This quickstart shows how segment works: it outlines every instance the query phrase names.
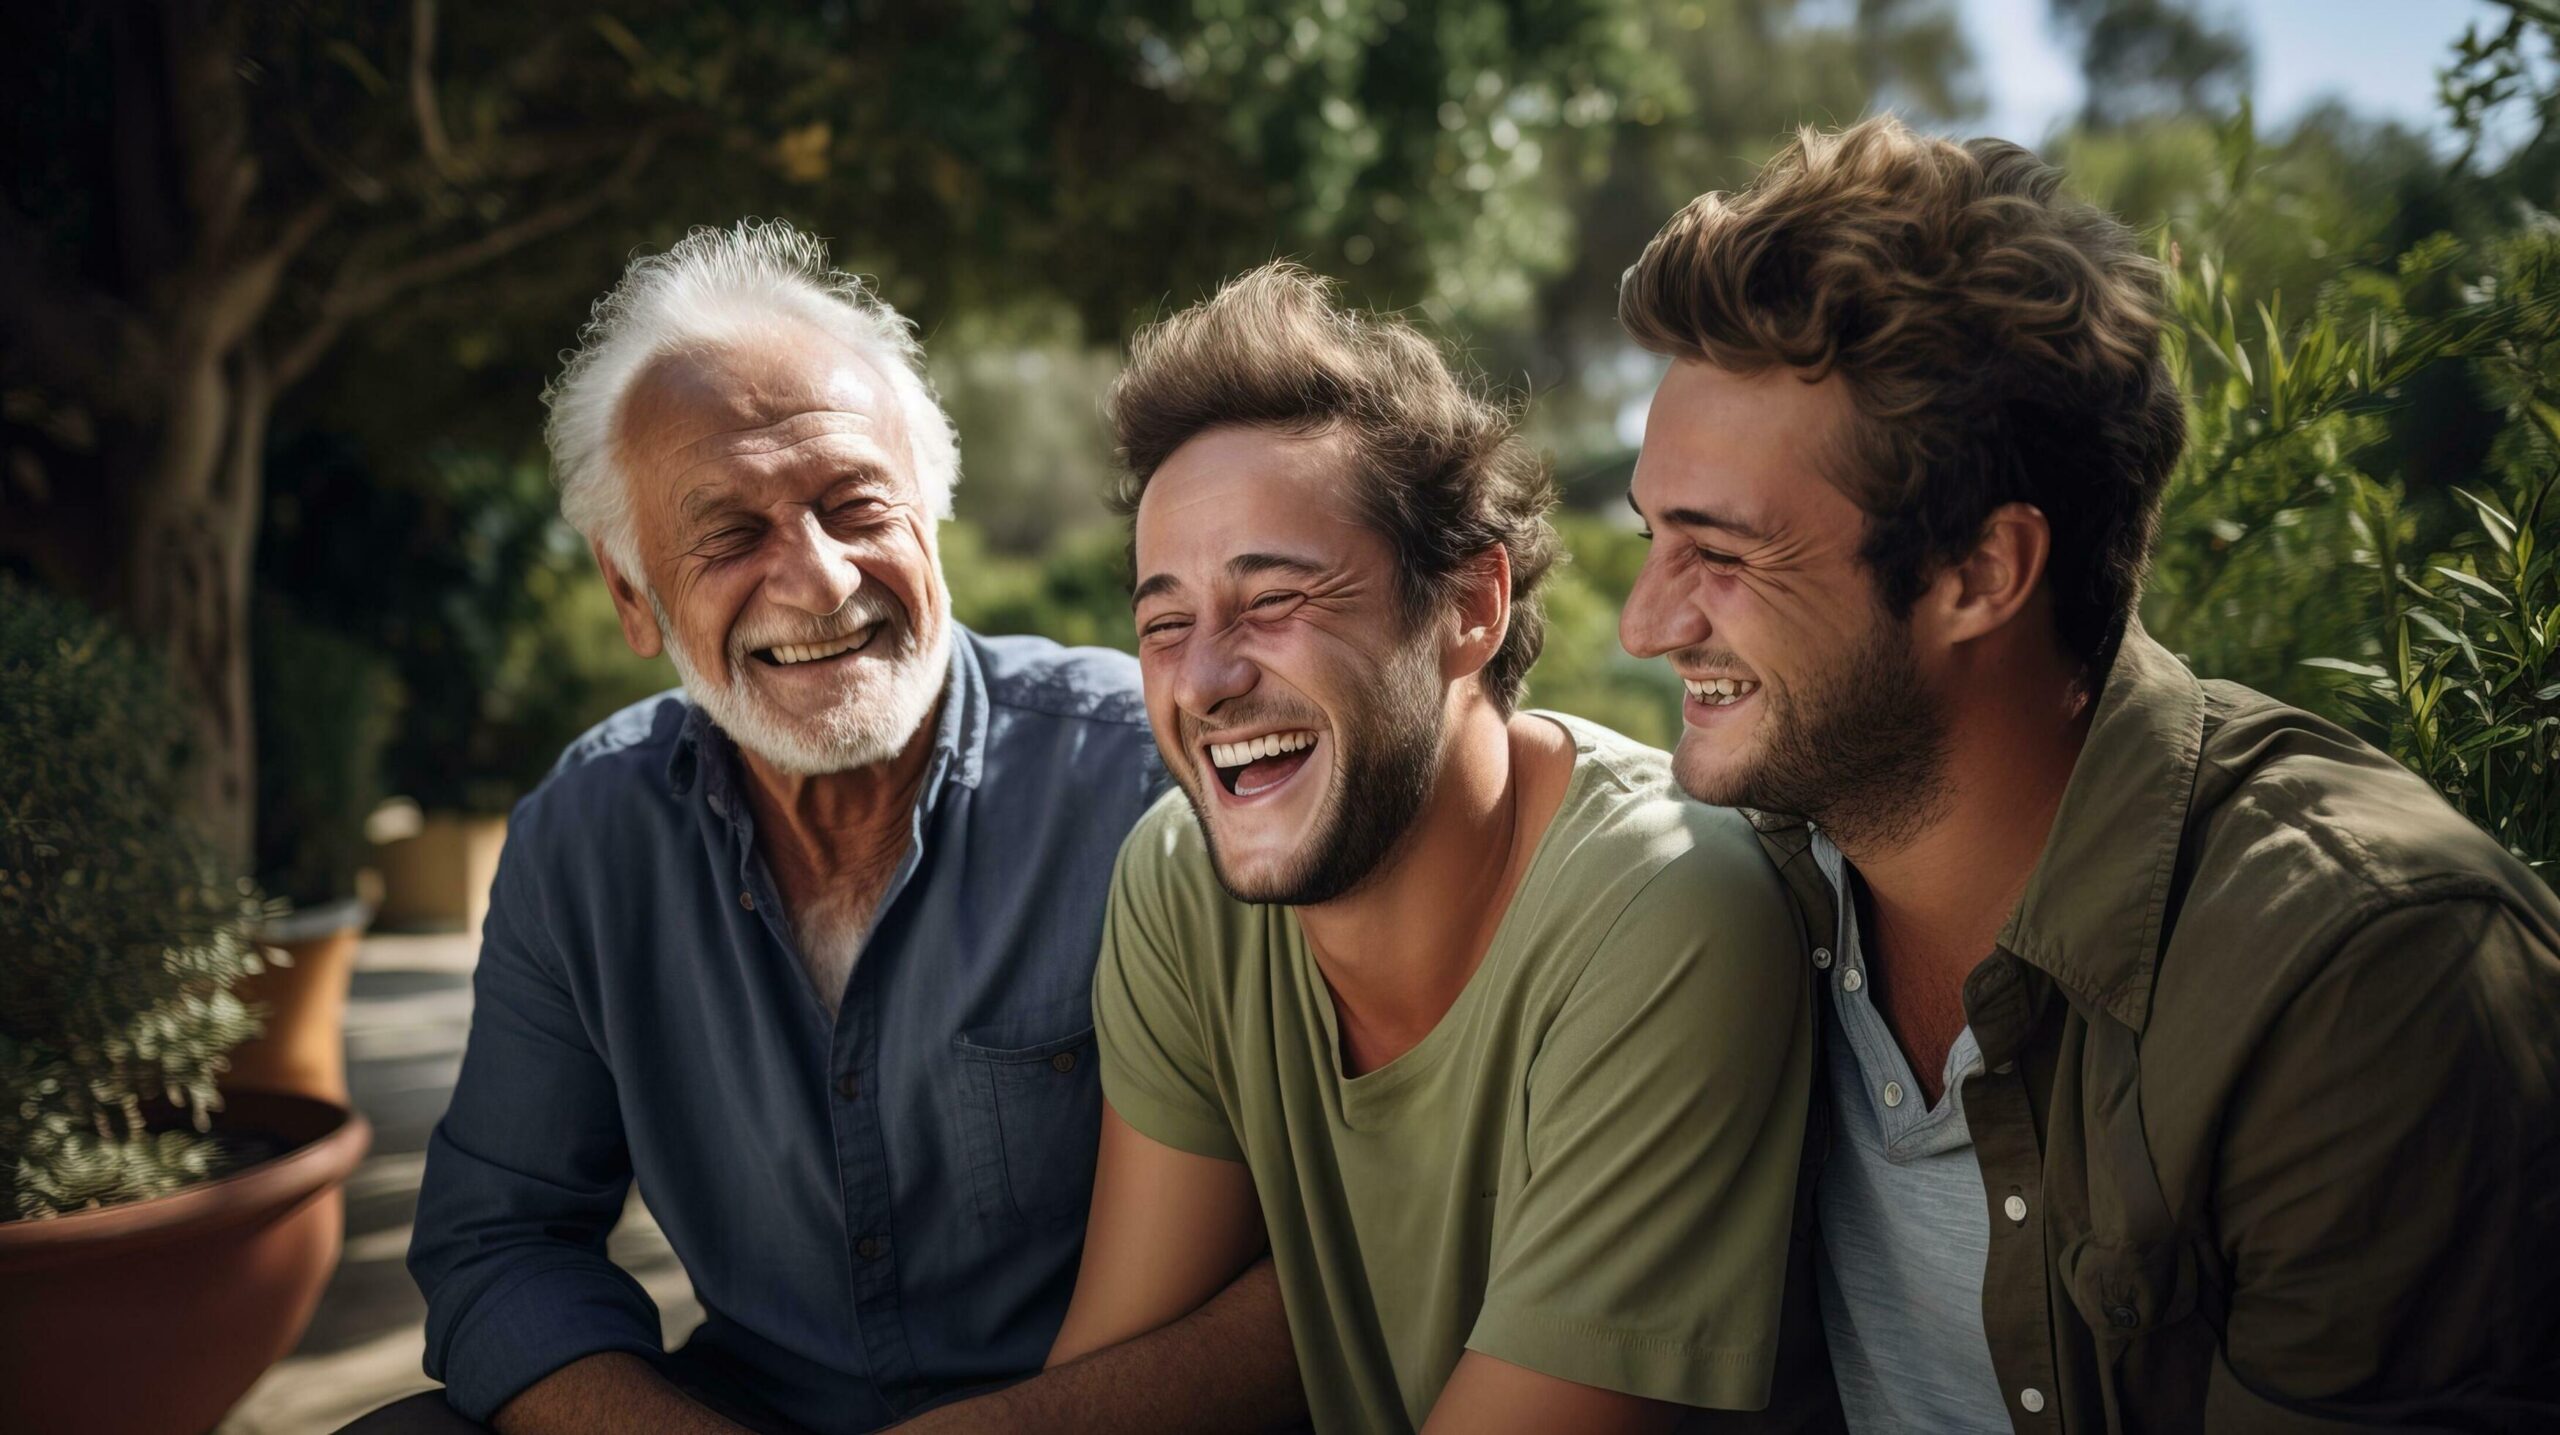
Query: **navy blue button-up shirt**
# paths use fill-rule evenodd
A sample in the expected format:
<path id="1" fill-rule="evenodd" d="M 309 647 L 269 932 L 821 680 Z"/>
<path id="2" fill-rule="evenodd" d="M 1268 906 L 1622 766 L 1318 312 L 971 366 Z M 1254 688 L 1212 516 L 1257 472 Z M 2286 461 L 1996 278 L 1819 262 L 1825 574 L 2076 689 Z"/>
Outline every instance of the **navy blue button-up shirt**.
<path id="1" fill-rule="evenodd" d="M 814 996 L 754 830 L 733 745 L 677 693 L 627 708 L 582 738 L 514 814 L 485 929 L 469 1043 L 450 1108 L 431 1141 L 409 1265 L 429 1302 L 426 1366 L 459 1411 L 478 1420 L 562 1364 L 599 1351 L 661 1352 L 655 1306 L 604 1251 L 635 1174 L 707 1313 L 686 1353 L 728 1373 L 776 1412 L 812 1431 L 868 1431 L 953 1390 L 1037 1370 L 1058 1327 L 1075 1276 L 1099 1130 L 1089 989 L 1112 864 L 1124 835 L 1165 785 L 1143 714 L 1136 663 L 1122 654 L 959 632 L 908 848 L 833 1019 Z"/>

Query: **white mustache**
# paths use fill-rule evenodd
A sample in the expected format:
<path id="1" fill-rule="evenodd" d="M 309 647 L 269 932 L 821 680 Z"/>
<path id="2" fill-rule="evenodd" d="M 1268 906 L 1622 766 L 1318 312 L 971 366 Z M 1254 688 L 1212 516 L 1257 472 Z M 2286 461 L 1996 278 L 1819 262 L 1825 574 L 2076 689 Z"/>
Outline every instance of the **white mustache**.
<path id="1" fill-rule="evenodd" d="M 902 610 L 887 597 L 868 588 L 857 590 L 836 613 L 808 622 L 766 626 L 752 633 L 734 638 L 730 645 L 732 659 L 744 658 L 757 651 L 778 646 L 823 644 L 847 638 L 874 624 L 894 622 L 902 616 Z"/>

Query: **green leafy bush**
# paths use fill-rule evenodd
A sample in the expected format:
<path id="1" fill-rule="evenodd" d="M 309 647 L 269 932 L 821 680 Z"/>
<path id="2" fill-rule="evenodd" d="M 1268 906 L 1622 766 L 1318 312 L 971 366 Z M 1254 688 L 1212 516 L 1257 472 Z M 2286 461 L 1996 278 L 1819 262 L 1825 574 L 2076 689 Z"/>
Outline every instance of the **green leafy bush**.
<path id="1" fill-rule="evenodd" d="M 2398 517 L 2391 494 L 2370 486 L 2358 495 L 2357 524 L 2388 599 L 2384 661 L 2307 660 L 2357 680 L 2342 690 L 2348 702 L 2386 737 L 2394 754 L 2443 792 L 2459 809 L 2548 879 L 2560 872 L 2560 541 L 2560 470 L 2548 470 L 2506 495 L 2461 493 L 2477 519 L 2476 544 L 2421 564 L 2407 561 L 2395 538 Z"/>
<path id="2" fill-rule="evenodd" d="M 353 895 L 356 872 L 369 850 L 364 831 L 366 818 L 384 795 L 383 761 L 400 711 L 401 692 L 390 661 L 379 649 L 308 621 L 272 598 L 261 604 L 252 666 L 257 732 L 257 873 L 266 890 L 306 908 Z"/>
<path id="3" fill-rule="evenodd" d="M 181 716 L 164 673 L 105 625 L 64 600 L 0 577 L 0 1217 L 41 1217 L 165 1193 L 221 1170 L 223 1150 L 205 1131 L 227 1051 L 259 1027 L 231 986 L 262 963 L 245 933 L 263 911 L 250 885 L 218 869 L 207 846 L 178 819 Z M 195 1131 L 158 1129 L 145 1108 L 165 1103 L 192 1121 Z"/>
<path id="4" fill-rule="evenodd" d="M 2206 676 L 2230 677 L 2349 724 L 2436 785 L 2452 803 L 2548 878 L 2560 860 L 2560 502 L 2560 221 L 2529 210 L 2518 227 L 2474 237 L 2432 234 L 2386 262 L 2343 266 L 2323 284 L 2308 314 L 2288 322 L 2280 293 L 2251 289 L 2210 246 L 2190 254 L 2164 236 L 2173 320 L 2166 352 L 2189 393 L 2190 445 L 2172 481 L 2144 606 L 2146 623 Z M 2467 483 L 2443 484 L 2392 460 L 2424 445 L 2430 419 L 2417 396 L 2457 392 L 2486 452 Z M 2261 203 L 2246 178 L 2252 152 L 2244 116 L 2228 145 L 2230 206 Z M 2196 239 L 2229 222 L 2224 217 L 2185 229 Z"/>

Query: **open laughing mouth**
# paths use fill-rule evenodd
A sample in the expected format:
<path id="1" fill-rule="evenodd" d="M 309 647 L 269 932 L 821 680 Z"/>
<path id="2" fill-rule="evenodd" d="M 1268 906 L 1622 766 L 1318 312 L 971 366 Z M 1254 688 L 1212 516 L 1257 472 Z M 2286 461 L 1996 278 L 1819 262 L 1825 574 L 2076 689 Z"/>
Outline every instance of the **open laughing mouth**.
<path id="1" fill-rule="evenodd" d="M 1756 680 L 1726 677 L 1706 679 L 1687 678 L 1682 679 L 1686 697 L 1683 714 L 1690 722 L 1713 721 L 1726 710 L 1746 703 L 1757 694 L 1762 684 Z"/>
<path id="2" fill-rule="evenodd" d="M 1232 797 L 1248 801 L 1271 794 L 1288 783 L 1312 758 L 1319 736 L 1312 730 L 1287 730 L 1229 742 L 1212 742 L 1203 745 L 1221 788 Z"/>
<path id="3" fill-rule="evenodd" d="M 876 621 L 844 636 L 819 642 L 781 645 L 751 650 L 751 656 L 768 667 L 806 672 L 814 672 L 843 662 L 867 650 L 884 625 Z"/>

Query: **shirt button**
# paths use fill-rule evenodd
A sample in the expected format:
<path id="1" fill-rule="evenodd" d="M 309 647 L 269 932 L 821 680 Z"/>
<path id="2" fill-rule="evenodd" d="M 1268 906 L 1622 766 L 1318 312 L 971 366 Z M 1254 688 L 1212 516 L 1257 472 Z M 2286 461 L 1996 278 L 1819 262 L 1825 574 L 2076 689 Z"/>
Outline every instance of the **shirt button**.
<path id="1" fill-rule="evenodd" d="M 1863 977 L 1859 970 L 1851 968 L 1844 972 L 1841 982 L 1843 990 L 1854 993 L 1862 989 L 1863 983 Z"/>
<path id="2" fill-rule="evenodd" d="M 1053 1056 L 1050 1063 L 1054 1070 L 1060 1073 L 1072 1072 L 1077 1063 L 1076 1053 L 1072 1051 L 1062 1051 Z"/>
<path id="3" fill-rule="evenodd" d="M 2027 1218 L 2028 1210 L 2027 1204 L 2021 1196 L 2013 1194 L 2006 1199 L 2003 1205 L 2004 1212 L 2013 1223 L 2023 1224 Z"/>
<path id="4" fill-rule="evenodd" d="M 840 1097 L 848 1101 L 856 1099 L 859 1094 L 859 1084 L 857 1074 L 848 1070 L 838 1078 L 835 1089 Z"/>
<path id="5" fill-rule="evenodd" d="M 744 910 L 753 911 L 755 906 L 754 899 L 751 892 L 742 891 L 739 896 L 739 904 Z"/>
<path id="6" fill-rule="evenodd" d="M 858 1256 L 865 1260 L 876 1259 L 883 1251 L 883 1243 L 879 1238 L 867 1236 L 858 1241 L 855 1249 Z"/>
<path id="7" fill-rule="evenodd" d="M 1882 1097 L 1885 1105 L 1889 1108 L 1898 1108 L 1903 1099 L 1904 1091 L 1899 1083 L 1889 1081 L 1882 1087 Z"/>
<path id="8" fill-rule="evenodd" d="M 1832 951 L 1826 947 L 1817 947 L 1812 954 L 1813 963 L 1819 969 L 1828 969 L 1832 963 Z"/>
<path id="9" fill-rule="evenodd" d="M 2022 1408 L 2030 1414 L 2040 1413 L 2045 1408 L 2045 1396 L 2038 1390 L 2029 1386 L 2020 1392 L 2019 1401 Z"/>

